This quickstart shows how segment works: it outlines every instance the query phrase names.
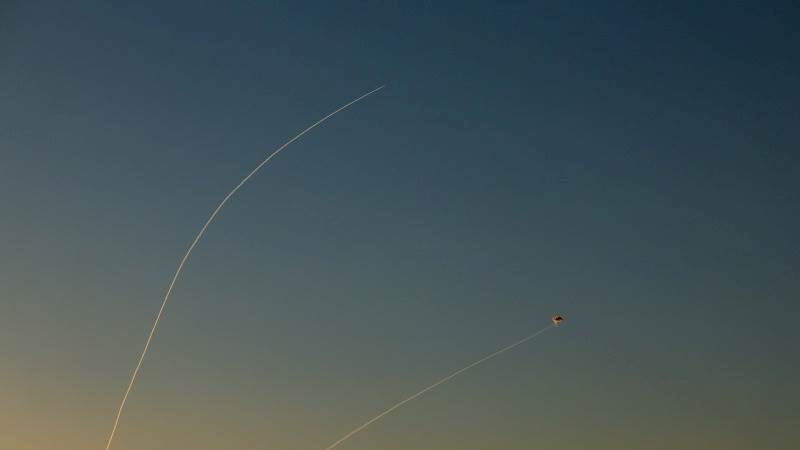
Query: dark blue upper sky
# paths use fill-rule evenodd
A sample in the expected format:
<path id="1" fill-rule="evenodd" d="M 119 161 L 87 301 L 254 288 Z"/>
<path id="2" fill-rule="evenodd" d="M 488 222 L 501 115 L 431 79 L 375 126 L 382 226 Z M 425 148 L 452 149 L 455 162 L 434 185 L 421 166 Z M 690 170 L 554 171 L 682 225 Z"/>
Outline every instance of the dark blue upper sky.
<path id="1" fill-rule="evenodd" d="M 200 245 L 177 289 L 121 430 L 119 448 L 321 448 L 371 414 L 458 366 L 535 330 L 553 313 L 565 313 L 570 325 L 490 364 L 397 414 L 349 444 L 352 449 L 788 448 L 797 441 L 798 370 L 800 143 L 800 8 L 790 2 L 550 2 L 471 3 L 348 2 L 33 2 L 0 6 L 0 314 L 0 377 L 0 397 L 12 398 L 16 409 L 0 419 L 0 448 L 93 448 L 105 435 L 119 395 L 174 266 L 211 209 L 233 185 L 272 149 L 340 104 L 383 83 L 387 89 L 346 111 L 289 148 L 234 198 Z M 54 412 L 66 404 L 76 417 L 70 422 Z M 45 421 L 53 429 L 33 430 L 29 424 Z"/>

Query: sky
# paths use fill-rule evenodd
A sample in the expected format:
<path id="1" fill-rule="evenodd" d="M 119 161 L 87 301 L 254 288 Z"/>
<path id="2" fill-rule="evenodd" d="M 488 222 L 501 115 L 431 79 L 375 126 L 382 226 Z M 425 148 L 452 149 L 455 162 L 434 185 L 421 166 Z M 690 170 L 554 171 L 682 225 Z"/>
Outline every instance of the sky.
<path id="1" fill-rule="evenodd" d="M 338 106 L 382 84 L 387 88 L 340 114 L 289 147 L 231 200 L 198 246 L 179 280 L 121 422 L 113 449 L 321 449 L 381 411 L 447 374 L 545 326 L 552 314 L 564 314 L 568 323 L 447 383 L 397 410 L 339 447 L 344 450 L 613 449 L 788 449 L 800 444 L 800 327 L 800 245 L 800 109 L 800 9 L 792 2 L 304 2 L 40 1 L 0 2 L 0 427 L 0 449 L 103 449 L 124 388 L 177 262 L 213 208 L 239 180 L 278 145 Z"/>

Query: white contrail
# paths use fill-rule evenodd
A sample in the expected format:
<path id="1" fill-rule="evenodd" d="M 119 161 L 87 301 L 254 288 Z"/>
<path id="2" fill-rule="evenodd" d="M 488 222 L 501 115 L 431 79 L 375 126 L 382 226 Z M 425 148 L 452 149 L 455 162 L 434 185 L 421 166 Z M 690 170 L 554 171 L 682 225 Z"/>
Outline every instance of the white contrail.
<path id="1" fill-rule="evenodd" d="M 486 361 L 495 357 L 528 341 L 550 329 L 554 325 L 548 325 L 540 330 L 520 340 L 474 362 L 456 371 L 409 397 L 397 403 L 348 433 L 326 448 L 326 450 L 331 450 L 368 426 L 396 409 L 455 377 L 460 374 Z"/>
<path id="2" fill-rule="evenodd" d="M 107 442 L 106 450 L 110 450 L 126 401 L 135 382 L 140 369 L 171 293 L 176 282 L 189 256 L 213 220 L 229 199 L 253 176 L 274 157 L 292 143 L 333 116 L 357 102 L 385 87 L 381 86 L 354 99 L 325 116 L 283 144 L 274 151 L 259 164 L 234 187 L 223 199 L 214 210 L 199 232 L 181 260 L 173 276 L 149 333 L 142 352 L 134 369 L 128 385 L 118 409 L 114 424 Z"/>

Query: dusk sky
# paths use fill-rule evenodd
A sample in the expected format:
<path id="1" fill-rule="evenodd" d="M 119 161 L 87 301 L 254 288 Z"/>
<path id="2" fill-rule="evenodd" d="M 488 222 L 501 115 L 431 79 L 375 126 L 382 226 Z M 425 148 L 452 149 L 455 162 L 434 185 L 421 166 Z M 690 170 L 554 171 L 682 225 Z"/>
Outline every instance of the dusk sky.
<path id="1" fill-rule="evenodd" d="M 209 229 L 179 280 L 119 426 L 114 450 L 322 449 L 374 415 L 449 373 L 543 327 L 554 314 L 564 314 L 567 323 L 454 379 L 404 406 L 336 448 L 344 450 L 627 450 L 650 449 L 787 450 L 800 447 L 800 25 L 797 2 L 216 2 L 0 1 L 0 450 L 103 450 L 119 402 L 176 264 L 213 208 L 236 183 L 277 146 L 338 106 L 380 85 L 387 88 L 342 112 L 289 147 L 237 193 Z"/>

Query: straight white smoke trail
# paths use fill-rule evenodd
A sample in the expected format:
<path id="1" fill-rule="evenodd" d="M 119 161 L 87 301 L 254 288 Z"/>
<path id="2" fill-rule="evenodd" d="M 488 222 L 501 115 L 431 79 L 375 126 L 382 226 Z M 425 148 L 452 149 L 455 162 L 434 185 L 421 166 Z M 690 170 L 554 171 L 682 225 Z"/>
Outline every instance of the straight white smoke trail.
<path id="1" fill-rule="evenodd" d="M 480 364 L 512 349 L 536 337 L 551 328 L 554 325 L 548 325 L 540 330 L 514 343 L 492 353 L 452 373 L 409 397 L 397 403 L 366 422 L 348 433 L 325 449 L 330 450 L 334 448 L 370 425 L 398 408 L 464 372 Z"/>
<path id="2" fill-rule="evenodd" d="M 125 404 L 135 382 L 158 325 L 175 284 L 185 264 L 191 253 L 204 234 L 207 229 L 219 212 L 231 197 L 253 176 L 266 164 L 292 143 L 307 133 L 333 116 L 357 102 L 382 89 L 383 85 L 354 99 L 325 116 L 283 144 L 270 154 L 237 184 L 223 199 L 213 211 L 182 258 L 173 276 L 149 333 L 142 352 L 134 369 L 128 385 L 119 406 L 113 426 L 107 442 L 106 450 L 110 450 Z"/>

